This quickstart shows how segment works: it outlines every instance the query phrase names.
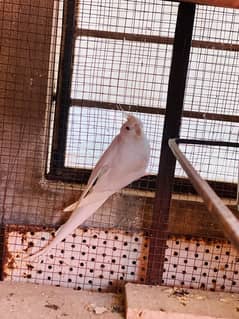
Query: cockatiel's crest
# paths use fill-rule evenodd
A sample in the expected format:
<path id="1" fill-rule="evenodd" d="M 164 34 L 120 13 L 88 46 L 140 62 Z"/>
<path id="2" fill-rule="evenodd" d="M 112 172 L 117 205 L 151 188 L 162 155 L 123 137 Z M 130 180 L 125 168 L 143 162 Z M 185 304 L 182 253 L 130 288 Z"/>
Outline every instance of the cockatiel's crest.
<path id="1" fill-rule="evenodd" d="M 133 125 L 137 136 L 140 137 L 142 135 L 143 131 L 143 126 L 141 121 L 135 117 L 131 115 L 129 115 L 128 118 L 128 120 L 131 125 L 132 122 L 132 127 Z"/>
<path id="2" fill-rule="evenodd" d="M 143 126 L 141 121 L 133 115 L 128 115 L 127 120 L 122 126 L 118 135 L 114 138 L 112 142 L 102 155 L 93 170 L 83 193 L 78 201 L 65 208 L 64 211 L 73 211 L 69 218 L 56 232 L 55 236 L 49 244 L 38 252 L 34 253 L 26 258 L 33 260 L 38 257 L 47 254 L 48 251 L 53 248 L 70 234 L 87 219 L 113 194 L 134 181 L 145 175 L 149 160 L 150 152 L 150 148 L 149 143 L 143 131 Z"/>
<path id="3" fill-rule="evenodd" d="M 143 127 L 142 122 L 140 121 L 141 120 L 132 115 L 128 115 L 127 117 L 127 121 L 129 124 L 136 125 L 140 125 L 138 126 Z"/>
<path id="4" fill-rule="evenodd" d="M 127 118 L 127 120 L 123 125 L 121 129 L 121 132 L 122 134 L 124 130 L 128 130 L 128 135 L 132 134 L 132 135 L 134 134 L 135 136 L 140 138 L 143 133 L 143 127 L 142 123 L 139 119 L 132 115 L 128 115 Z"/>

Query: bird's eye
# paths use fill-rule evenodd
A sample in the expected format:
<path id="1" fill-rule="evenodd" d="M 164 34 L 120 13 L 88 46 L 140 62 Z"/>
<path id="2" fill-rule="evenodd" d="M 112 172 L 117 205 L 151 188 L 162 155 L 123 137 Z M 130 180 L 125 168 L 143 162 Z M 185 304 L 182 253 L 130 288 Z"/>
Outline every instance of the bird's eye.
<path id="1" fill-rule="evenodd" d="M 127 128 L 125 129 L 130 130 L 130 127 L 128 126 L 125 127 Z"/>

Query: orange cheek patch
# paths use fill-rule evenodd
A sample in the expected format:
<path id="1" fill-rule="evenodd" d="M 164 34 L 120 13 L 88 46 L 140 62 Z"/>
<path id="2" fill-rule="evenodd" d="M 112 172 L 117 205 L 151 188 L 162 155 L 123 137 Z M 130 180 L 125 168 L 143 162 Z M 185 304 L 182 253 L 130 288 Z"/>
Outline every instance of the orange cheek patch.
<path id="1" fill-rule="evenodd" d="M 141 136 L 141 130 L 140 126 L 136 124 L 135 127 L 136 134 L 137 136 Z"/>

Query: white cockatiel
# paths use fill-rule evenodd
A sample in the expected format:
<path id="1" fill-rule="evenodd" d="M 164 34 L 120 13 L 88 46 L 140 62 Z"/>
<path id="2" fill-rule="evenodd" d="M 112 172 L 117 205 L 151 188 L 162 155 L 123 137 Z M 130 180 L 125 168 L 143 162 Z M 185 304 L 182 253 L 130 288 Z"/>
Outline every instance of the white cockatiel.
<path id="1" fill-rule="evenodd" d="M 114 138 L 112 142 L 100 158 L 92 172 L 85 190 L 78 201 L 64 209 L 64 212 L 73 211 L 68 220 L 56 231 L 55 236 L 49 244 L 37 252 L 27 257 L 32 260 L 38 257 L 45 255 L 60 242 L 70 234 L 87 219 L 113 194 L 134 181 L 145 175 L 149 160 L 150 152 L 150 146 L 148 140 L 144 134 L 142 124 L 140 120 L 134 116 L 128 115 L 127 120 L 122 126 L 118 135 Z"/>

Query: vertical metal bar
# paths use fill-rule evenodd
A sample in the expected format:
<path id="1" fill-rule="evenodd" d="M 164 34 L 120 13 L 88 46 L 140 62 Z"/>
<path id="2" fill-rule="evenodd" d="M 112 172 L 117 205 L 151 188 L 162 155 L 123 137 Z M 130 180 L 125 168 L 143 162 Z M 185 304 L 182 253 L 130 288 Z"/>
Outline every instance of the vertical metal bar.
<path id="1" fill-rule="evenodd" d="M 60 65 L 57 88 L 56 108 L 54 126 L 54 131 L 52 151 L 51 170 L 57 174 L 57 168 L 64 168 L 65 154 L 66 143 L 67 133 L 67 126 L 71 94 L 71 79 L 72 75 L 73 53 L 74 41 L 75 19 L 75 0 L 67 0 L 64 9 L 64 23 L 63 21 L 64 30 L 62 34 L 63 38 L 63 46 L 61 50 Z"/>
<path id="2" fill-rule="evenodd" d="M 168 236 L 168 229 L 167 231 L 171 197 L 176 160 L 168 145 L 169 138 L 175 138 L 179 136 L 185 89 L 187 72 L 192 38 L 192 34 L 195 10 L 195 4 L 184 3 L 180 3 L 178 11 L 173 50 L 168 90 L 167 101 L 160 158 L 159 168 L 157 180 L 157 189 L 154 206 L 149 254 L 147 274 L 147 283 L 154 284 L 161 284 L 162 280 L 166 243 Z"/>

